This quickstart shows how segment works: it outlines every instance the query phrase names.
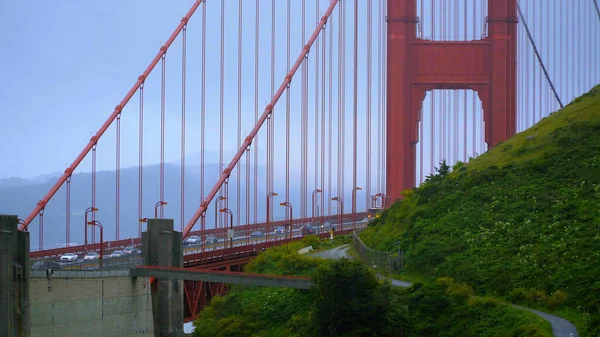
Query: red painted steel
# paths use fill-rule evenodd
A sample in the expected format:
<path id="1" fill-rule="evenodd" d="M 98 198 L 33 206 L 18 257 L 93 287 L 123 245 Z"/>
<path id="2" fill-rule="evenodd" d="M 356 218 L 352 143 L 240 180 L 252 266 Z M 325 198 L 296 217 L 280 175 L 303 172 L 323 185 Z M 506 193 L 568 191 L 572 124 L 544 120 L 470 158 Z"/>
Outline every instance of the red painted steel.
<path id="1" fill-rule="evenodd" d="M 418 125 L 421 120 L 420 112 L 423 99 L 427 91 L 437 89 L 468 89 L 476 91 L 482 102 L 485 126 L 485 140 L 490 148 L 512 136 L 516 131 L 516 33 L 517 11 L 516 0 L 494 1 L 488 0 L 488 36 L 478 41 L 428 41 L 418 38 L 416 30 L 418 19 L 416 15 L 416 0 L 397 0 L 388 2 L 387 21 L 388 25 L 387 74 L 388 78 L 387 113 L 386 194 L 393 201 L 402 198 L 403 190 L 414 188 L 416 177 L 416 145 L 419 141 L 418 136 Z"/>
<path id="2" fill-rule="evenodd" d="M 97 143 L 100 138 L 116 118 L 138 89 L 142 85 L 149 74 L 154 68 L 158 62 L 166 53 L 168 49 L 184 27 L 203 0 L 197 0 L 188 12 L 182 19 L 180 23 L 164 45 L 146 69 L 119 104 L 115 108 L 113 112 L 74 161 L 67 169 L 43 199 L 39 201 L 34 209 L 24 221 L 18 230 L 26 230 L 28 226 L 35 217 L 41 211 L 74 171 L 89 152 Z"/>
<path id="3" fill-rule="evenodd" d="M 243 142 L 228 166 L 223 171 L 219 179 L 200 206 L 189 221 L 184 229 L 183 234 L 184 239 L 188 235 L 194 225 L 200 217 L 207 209 L 209 204 L 215 196 L 221 187 L 229 177 L 233 169 L 237 164 L 243 154 L 251 144 L 255 136 L 267 118 L 271 113 L 275 105 L 290 82 L 302 62 L 309 52 L 312 45 L 321 31 L 339 0 L 332 0 L 326 12 L 321 19 L 318 25 L 291 69 L 271 101 L 266 107 L 260 118 Z"/>
<path id="4" fill-rule="evenodd" d="M 30 252 L 30 258 L 34 259 L 41 258 L 47 258 L 59 256 L 69 252 L 78 254 L 85 253 L 89 251 L 97 251 L 101 248 L 99 243 L 95 243 L 95 244 L 83 245 L 60 248 L 55 249 L 34 251 Z M 131 238 L 127 239 L 119 240 L 116 241 L 104 242 L 104 249 L 115 249 L 124 248 L 130 246 L 138 246 L 142 243 L 140 238 Z M 268 223 L 257 223 L 249 226 L 250 231 L 264 229 L 265 229 Z M 269 222 L 268 224 L 271 228 L 284 225 L 290 221 L 281 220 L 279 221 Z M 205 236 L 214 235 L 221 229 L 207 229 L 203 232 Z M 323 216 L 324 221 L 338 220 L 340 215 Z M 291 224 L 295 225 L 301 224 L 310 221 L 310 219 L 295 219 Z M 199 231 L 190 232 L 191 235 L 201 235 L 203 231 L 199 229 Z M 356 213 L 360 217 L 366 217 L 368 213 Z M 344 220 L 351 220 L 351 215 L 344 215 Z M 240 227 L 234 227 L 234 229 L 241 230 L 245 230 L 244 226 Z"/>

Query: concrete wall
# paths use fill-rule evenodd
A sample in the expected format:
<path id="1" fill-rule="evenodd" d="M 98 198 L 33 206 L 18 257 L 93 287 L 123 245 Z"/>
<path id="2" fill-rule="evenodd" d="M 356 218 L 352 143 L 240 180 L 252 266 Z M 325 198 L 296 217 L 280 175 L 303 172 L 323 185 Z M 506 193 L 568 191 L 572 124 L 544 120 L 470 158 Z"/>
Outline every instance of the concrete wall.
<path id="1" fill-rule="evenodd" d="M 120 271 L 56 271 L 48 278 L 45 271 L 32 271 L 30 282 L 31 337 L 96 336 L 154 336 L 151 292 L 148 278 L 130 278 L 128 269 Z"/>

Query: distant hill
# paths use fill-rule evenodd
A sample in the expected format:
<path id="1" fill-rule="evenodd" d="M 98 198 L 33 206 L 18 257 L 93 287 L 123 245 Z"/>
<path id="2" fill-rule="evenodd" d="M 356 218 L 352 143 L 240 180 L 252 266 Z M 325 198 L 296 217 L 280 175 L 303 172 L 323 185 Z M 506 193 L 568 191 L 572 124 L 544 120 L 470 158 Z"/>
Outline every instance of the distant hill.
<path id="1" fill-rule="evenodd" d="M 471 285 L 481 294 L 493 294 L 518 302 L 549 310 L 566 300 L 565 314 L 576 323 L 581 335 L 600 336 L 600 207 L 600 184 L 597 179 L 600 166 L 600 85 L 532 127 L 466 164 L 459 163 L 450 170 L 443 166 L 419 188 L 407 192 L 405 200 L 394 205 L 361 236 L 368 245 L 379 250 L 397 251 L 399 245 L 404 250 L 406 272 L 433 278 L 448 276 Z"/>

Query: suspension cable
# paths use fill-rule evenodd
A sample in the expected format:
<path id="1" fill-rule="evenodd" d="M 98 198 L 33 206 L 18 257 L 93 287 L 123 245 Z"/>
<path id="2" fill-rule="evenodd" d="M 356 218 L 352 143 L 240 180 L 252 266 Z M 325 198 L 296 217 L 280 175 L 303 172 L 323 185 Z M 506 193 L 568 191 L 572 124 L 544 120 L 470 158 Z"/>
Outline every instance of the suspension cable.
<path id="1" fill-rule="evenodd" d="M 534 50 L 534 52 L 542 69 L 547 80 L 553 92 L 555 97 L 559 104 L 561 108 L 565 108 L 557 92 L 553 83 L 550 78 L 545 66 L 542 60 L 527 24 L 526 20 L 523 15 L 521 9 L 519 0 L 517 3 L 517 7 L 520 19 L 522 20 L 525 29 L 529 40 Z"/>

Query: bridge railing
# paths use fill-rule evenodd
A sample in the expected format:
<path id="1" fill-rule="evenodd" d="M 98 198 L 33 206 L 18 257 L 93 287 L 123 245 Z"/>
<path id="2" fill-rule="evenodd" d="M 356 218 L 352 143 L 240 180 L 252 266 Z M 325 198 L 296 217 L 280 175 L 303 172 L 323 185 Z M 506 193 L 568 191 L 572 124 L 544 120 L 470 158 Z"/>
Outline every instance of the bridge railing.
<path id="1" fill-rule="evenodd" d="M 368 247 L 363 243 L 358 234 L 364 229 L 353 231 L 353 247 L 357 252 L 362 260 L 365 264 L 376 269 L 382 269 L 386 272 L 389 273 L 398 271 L 403 268 L 403 264 L 404 260 L 403 251 L 399 251 L 397 254 L 389 252 L 379 251 Z"/>
<path id="2" fill-rule="evenodd" d="M 30 252 L 30 258 L 34 259 L 59 257 L 66 253 L 84 254 L 90 251 L 100 251 L 100 243 L 83 245 L 59 248 L 55 249 L 36 251 Z M 294 228 L 309 223 L 329 222 L 334 224 L 340 221 L 346 221 L 355 219 L 359 220 L 366 217 L 367 213 L 361 212 L 354 215 L 350 214 L 345 214 L 341 216 L 339 214 L 320 217 L 301 219 L 295 219 L 291 222 Z M 141 243 L 141 238 L 130 238 L 121 240 L 109 241 L 104 242 L 104 250 L 122 249 L 129 246 L 138 247 Z M 244 225 L 240 226 L 234 226 L 234 230 L 239 234 L 248 231 L 260 230 L 267 231 L 267 223 L 256 223 L 248 226 Z M 215 229 L 205 229 L 205 236 L 212 235 L 219 237 L 225 237 L 226 229 L 221 228 Z M 268 225 L 270 231 L 279 226 L 283 226 L 291 221 L 288 220 L 271 221 Z M 201 236 L 201 230 L 190 232 L 190 235 Z M 299 235 L 295 233 L 292 235 Z"/>

